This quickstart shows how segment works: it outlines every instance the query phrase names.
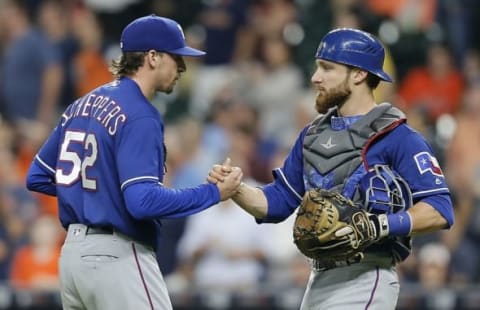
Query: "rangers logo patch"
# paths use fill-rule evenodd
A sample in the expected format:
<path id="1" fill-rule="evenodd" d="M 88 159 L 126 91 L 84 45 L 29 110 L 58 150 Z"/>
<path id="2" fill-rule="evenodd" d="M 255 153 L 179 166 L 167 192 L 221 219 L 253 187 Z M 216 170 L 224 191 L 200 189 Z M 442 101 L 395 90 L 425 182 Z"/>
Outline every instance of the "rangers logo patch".
<path id="1" fill-rule="evenodd" d="M 421 152 L 413 156 L 415 160 L 415 161 L 420 174 L 423 174 L 428 171 L 437 176 L 443 176 L 443 173 L 437 160 L 434 156 L 427 152 Z"/>

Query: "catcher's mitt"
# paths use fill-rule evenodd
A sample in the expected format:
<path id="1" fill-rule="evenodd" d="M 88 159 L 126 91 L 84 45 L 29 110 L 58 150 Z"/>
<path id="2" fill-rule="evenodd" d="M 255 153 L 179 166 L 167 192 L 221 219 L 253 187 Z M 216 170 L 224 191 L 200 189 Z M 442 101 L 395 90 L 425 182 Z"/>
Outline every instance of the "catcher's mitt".
<path id="1" fill-rule="evenodd" d="M 315 259 L 320 266 L 336 266 L 359 261 L 363 256 L 362 251 L 376 240 L 376 230 L 374 225 L 369 219 L 369 214 L 356 205 L 350 200 L 338 193 L 321 189 L 312 189 L 306 192 L 296 217 L 293 234 L 295 243 L 299 250 L 305 255 L 310 258 Z"/>

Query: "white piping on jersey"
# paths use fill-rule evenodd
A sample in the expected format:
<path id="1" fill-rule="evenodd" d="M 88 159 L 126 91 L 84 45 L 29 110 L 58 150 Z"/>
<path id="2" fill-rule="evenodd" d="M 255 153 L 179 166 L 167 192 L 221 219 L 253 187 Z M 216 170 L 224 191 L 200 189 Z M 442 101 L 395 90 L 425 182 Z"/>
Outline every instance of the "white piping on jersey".
<path id="1" fill-rule="evenodd" d="M 297 193 L 294 189 L 289 183 L 286 178 L 283 172 L 280 168 L 278 168 L 274 170 L 277 172 L 278 172 L 281 177 L 290 190 L 296 195 L 299 200 L 302 200 L 302 196 Z"/>
<path id="2" fill-rule="evenodd" d="M 448 188 L 444 187 L 444 188 L 433 189 L 431 190 L 421 191 L 413 193 L 412 194 L 413 197 L 419 196 L 420 195 L 433 193 L 440 192 L 444 192 L 448 193 L 449 192 Z"/>
<path id="3" fill-rule="evenodd" d="M 35 157 L 39 162 L 41 164 L 51 172 L 55 175 L 56 171 L 48 165 L 37 155 Z"/>
<path id="4" fill-rule="evenodd" d="M 143 180 L 143 179 L 147 180 L 151 180 L 158 181 L 159 178 L 154 176 L 141 176 L 143 177 L 138 177 L 129 179 L 125 181 L 121 184 L 121 190 L 123 190 L 125 186 L 129 183 L 139 180 Z"/>

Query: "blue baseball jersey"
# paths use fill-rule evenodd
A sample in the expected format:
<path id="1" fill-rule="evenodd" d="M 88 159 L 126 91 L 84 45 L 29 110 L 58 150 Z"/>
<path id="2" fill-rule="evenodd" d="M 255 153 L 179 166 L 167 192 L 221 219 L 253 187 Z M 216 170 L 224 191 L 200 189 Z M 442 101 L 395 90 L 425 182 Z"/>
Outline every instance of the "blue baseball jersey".
<path id="1" fill-rule="evenodd" d="M 420 134 L 406 124 L 402 123 L 384 136 L 368 147 L 364 160 L 368 167 L 378 164 L 388 165 L 402 177 L 409 184 L 414 203 L 422 200 L 432 205 L 452 226 L 453 220 L 453 209 L 446 181 L 438 162 L 435 157 L 430 146 Z M 301 132 L 286 159 L 282 167 L 273 171 L 275 181 L 263 187 L 268 203 L 268 215 L 261 222 L 280 222 L 292 214 L 299 205 L 306 190 L 303 165 L 303 140 L 310 125 L 308 125 Z M 347 191 L 356 187 L 363 176 L 368 172 L 362 164 L 350 178 L 345 187 Z M 360 118 L 356 117 L 332 118 L 331 123 L 332 128 L 341 131 Z M 328 189 L 330 177 L 325 176 L 317 186 Z M 345 128 L 335 128 L 338 121 L 347 124 Z"/>
<path id="2" fill-rule="evenodd" d="M 156 245 L 156 237 L 160 223 L 159 219 L 186 216 L 200 211 L 219 202 L 220 196 L 216 185 L 204 184 L 188 189 L 170 189 L 163 186 L 165 154 L 164 139 L 164 129 L 161 116 L 144 96 L 136 83 L 131 79 L 124 77 L 96 89 L 68 106 L 55 129 L 35 157 L 27 177 L 27 185 L 29 189 L 58 197 L 59 214 L 62 225 L 66 228 L 69 224 L 76 223 L 99 226 L 111 226 L 137 240 L 152 245 Z"/>

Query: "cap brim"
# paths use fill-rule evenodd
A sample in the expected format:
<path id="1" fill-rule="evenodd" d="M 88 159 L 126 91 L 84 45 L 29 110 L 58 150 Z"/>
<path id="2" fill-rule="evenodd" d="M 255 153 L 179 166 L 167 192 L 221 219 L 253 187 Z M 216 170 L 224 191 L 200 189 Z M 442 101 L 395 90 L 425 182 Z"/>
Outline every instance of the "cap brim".
<path id="1" fill-rule="evenodd" d="M 196 57 L 205 55 L 206 53 L 197 49 L 186 46 L 187 47 L 177 48 L 179 49 L 168 50 L 167 52 L 172 54 L 184 56 L 189 56 Z"/>

